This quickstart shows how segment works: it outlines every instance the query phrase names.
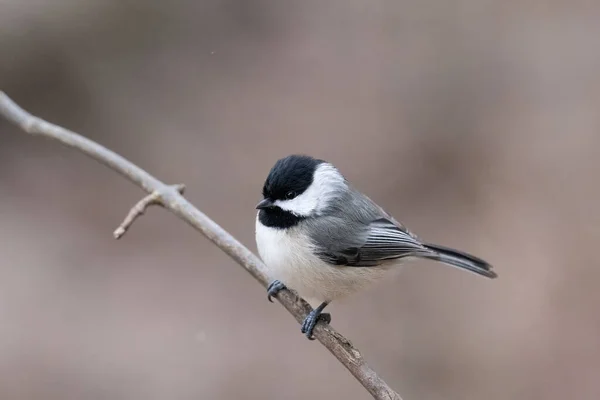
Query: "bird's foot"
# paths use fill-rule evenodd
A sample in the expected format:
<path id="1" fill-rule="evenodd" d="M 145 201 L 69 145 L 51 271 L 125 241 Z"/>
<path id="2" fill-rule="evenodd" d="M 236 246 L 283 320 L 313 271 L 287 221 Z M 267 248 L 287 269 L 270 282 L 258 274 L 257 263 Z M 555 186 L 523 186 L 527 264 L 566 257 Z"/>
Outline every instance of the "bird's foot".
<path id="1" fill-rule="evenodd" d="M 309 313 L 302 324 L 301 331 L 310 340 L 314 340 L 314 337 L 312 336 L 314 328 L 320 320 L 324 321 L 326 324 L 330 324 L 332 319 L 331 314 L 327 313 L 322 313 L 322 309 L 325 307 L 318 307 Z"/>
<path id="2" fill-rule="evenodd" d="M 286 289 L 286 287 L 282 282 L 278 280 L 275 280 L 271 282 L 267 288 L 268 300 L 273 303 L 272 297 L 277 295 L 281 290 Z"/>

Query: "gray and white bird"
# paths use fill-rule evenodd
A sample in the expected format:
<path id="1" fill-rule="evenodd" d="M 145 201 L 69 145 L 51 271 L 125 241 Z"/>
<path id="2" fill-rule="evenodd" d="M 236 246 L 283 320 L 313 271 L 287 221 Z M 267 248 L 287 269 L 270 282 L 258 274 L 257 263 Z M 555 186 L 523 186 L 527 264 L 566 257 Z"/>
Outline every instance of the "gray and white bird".
<path id="1" fill-rule="evenodd" d="M 257 204 L 256 240 L 259 253 L 273 279 L 268 288 L 268 300 L 286 286 L 314 304 L 319 304 L 305 319 L 301 330 L 310 340 L 316 323 L 321 319 L 329 323 L 332 316 L 321 312 L 330 302 L 360 290 L 389 275 L 405 260 L 419 258 L 434 260 L 490 278 L 498 277 L 489 263 L 464 252 L 424 242 L 408 230 L 369 198 L 354 188 L 331 163 L 303 155 L 291 155 L 277 161 L 268 174 L 262 190 L 263 200 Z"/>

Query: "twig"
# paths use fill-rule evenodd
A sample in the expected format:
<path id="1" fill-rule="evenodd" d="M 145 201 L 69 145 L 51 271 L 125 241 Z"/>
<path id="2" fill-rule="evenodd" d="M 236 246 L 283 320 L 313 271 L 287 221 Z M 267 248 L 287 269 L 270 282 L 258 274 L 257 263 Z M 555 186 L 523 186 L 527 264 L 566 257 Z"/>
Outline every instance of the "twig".
<path id="1" fill-rule="evenodd" d="M 0 91 L 0 114 L 29 134 L 49 138 L 75 149 L 106 165 L 146 191 L 149 195 L 135 205 L 114 234 L 115 238 L 120 238 L 136 219 L 151 205 L 160 205 L 175 214 L 204 235 L 245 269 L 265 288 L 270 281 L 264 265 L 255 255 L 221 227 L 187 201 L 182 195 L 184 189 L 183 185 L 167 185 L 126 159 L 110 150 L 78 134 L 56 125 L 52 124 L 32 115 L 13 102 L 4 92 Z M 392 390 L 366 363 L 359 352 L 350 341 L 336 331 L 329 325 L 318 323 L 314 331 L 314 337 L 322 343 L 352 374 L 368 391 L 375 399 L 402 400 L 399 394 Z M 278 292 L 277 299 L 295 318 L 300 323 L 312 309 L 308 303 L 288 289 Z"/>
<path id="2" fill-rule="evenodd" d="M 124 220 L 114 232 L 113 235 L 115 239 L 120 239 L 126 232 L 137 218 L 144 214 L 147 208 L 153 205 L 161 205 L 161 196 L 160 192 L 156 191 L 141 199 L 136 205 L 134 205 L 131 209 Z M 172 187 L 172 188 L 182 194 L 184 193 L 185 185 L 179 184 Z"/>

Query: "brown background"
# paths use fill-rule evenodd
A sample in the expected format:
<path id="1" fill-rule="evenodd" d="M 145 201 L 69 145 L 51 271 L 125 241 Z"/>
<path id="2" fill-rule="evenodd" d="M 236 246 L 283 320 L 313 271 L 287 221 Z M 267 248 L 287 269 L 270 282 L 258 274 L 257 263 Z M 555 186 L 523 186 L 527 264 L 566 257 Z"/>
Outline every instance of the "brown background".
<path id="1" fill-rule="evenodd" d="M 146 0 L 58 0 L 54 2 L 7 0 L 0 3 L 0 87 L 31 111 L 101 142 L 168 182 L 186 182 L 190 200 L 254 250 L 254 207 L 268 169 L 278 157 L 302 151 L 334 162 L 350 180 L 425 239 L 469 251 L 493 262 L 501 278 L 493 282 L 428 262 L 416 263 L 395 280 L 331 306 L 335 327 L 350 337 L 374 368 L 407 400 L 524 399 L 600 399 L 600 327 L 597 248 L 600 237 L 598 169 L 600 165 L 600 6 L 592 2 L 530 1 L 404 1 Z M 291 317 L 280 306 L 267 303 L 263 289 L 243 270 L 186 225 L 162 210 L 152 209 L 120 243 L 110 235 L 141 192 L 113 172 L 75 152 L 24 134 L 3 122 L 0 126 L 0 398 L 7 399 L 366 399 L 370 397 L 320 344 L 305 340 Z"/>

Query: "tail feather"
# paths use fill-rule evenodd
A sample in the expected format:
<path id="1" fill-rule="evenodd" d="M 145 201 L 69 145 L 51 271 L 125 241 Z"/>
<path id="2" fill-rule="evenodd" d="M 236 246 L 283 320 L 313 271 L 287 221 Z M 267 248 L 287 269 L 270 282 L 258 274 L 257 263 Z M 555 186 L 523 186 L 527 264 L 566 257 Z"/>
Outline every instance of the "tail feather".
<path id="1" fill-rule="evenodd" d="M 425 247 L 432 251 L 434 254 L 422 256 L 425 258 L 432 259 L 456 267 L 461 268 L 492 279 L 497 277 L 497 274 L 492 270 L 492 266 L 484 260 L 469 254 L 453 249 L 437 245 L 429 244 L 425 244 Z"/>

